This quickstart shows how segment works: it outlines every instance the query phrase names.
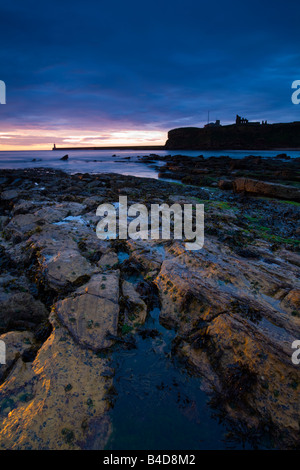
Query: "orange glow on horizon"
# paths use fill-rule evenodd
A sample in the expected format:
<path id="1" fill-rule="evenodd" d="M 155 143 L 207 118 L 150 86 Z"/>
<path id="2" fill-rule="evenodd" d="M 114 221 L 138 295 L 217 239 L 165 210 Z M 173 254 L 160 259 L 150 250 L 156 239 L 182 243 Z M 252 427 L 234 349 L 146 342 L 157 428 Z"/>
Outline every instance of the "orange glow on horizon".
<path id="1" fill-rule="evenodd" d="M 90 147 L 94 146 L 98 147 L 117 146 L 142 145 L 164 145 L 167 137 L 166 132 L 154 130 L 121 130 L 113 131 L 109 130 L 101 133 L 74 129 L 55 130 L 39 129 L 13 129 L 6 132 L 0 132 L 0 151 L 35 150 L 52 150 L 54 142 L 57 147 Z"/>

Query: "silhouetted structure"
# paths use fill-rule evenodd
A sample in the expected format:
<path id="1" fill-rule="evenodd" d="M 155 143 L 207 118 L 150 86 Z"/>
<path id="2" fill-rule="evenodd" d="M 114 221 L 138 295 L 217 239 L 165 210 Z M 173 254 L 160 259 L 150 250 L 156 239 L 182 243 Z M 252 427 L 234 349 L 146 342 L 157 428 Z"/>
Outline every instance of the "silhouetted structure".
<path id="1" fill-rule="evenodd" d="M 236 125 L 239 125 L 248 124 L 248 119 L 240 117 L 239 115 L 236 115 Z"/>
<path id="2" fill-rule="evenodd" d="M 217 127 L 221 126 L 220 121 L 221 120 L 217 120 L 214 122 L 212 122 L 205 125 L 204 127 Z"/>
<path id="3" fill-rule="evenodd" d="M 262 121 L 261 123 L 257 121 L 255 122 L 249 122 L 249 120 L 245 118 L 243 118 L 238 115 L 236 115 L 236 125 L 261 125 L 266 125 L 267 123 L 267 121 Z"/>
<path id="4" fill-rule="evenodd" d="M 165 145 L 166 149 L 175 150 L 195 149 L 200 150 L 222 149 L 237 150 L 255 149 L 259 150 L 300 148 L 300 122 L 284 123 L 268 124 L 266 120 L 261 122 L 250 122 L 246 119 L 236 114 L 236 123 L 229 125 L 220 125 L 220 120 L 213 123 L 209 123 L 202 128 L 190 127 L 173 129 L 168 132 L 168 139 Z"/>

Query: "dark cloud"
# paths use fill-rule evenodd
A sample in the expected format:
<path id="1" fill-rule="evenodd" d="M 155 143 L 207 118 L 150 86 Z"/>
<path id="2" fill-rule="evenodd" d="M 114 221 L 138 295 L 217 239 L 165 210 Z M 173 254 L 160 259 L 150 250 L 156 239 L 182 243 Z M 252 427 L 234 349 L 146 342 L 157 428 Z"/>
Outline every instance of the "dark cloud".
<path id="1" fill-rule="evenodd" d="M 255 0 L 251 2 L 225 1 L 204 2 L 197 0 L 171 0 L 144 2 L 133 0 L 108 2 L 100 0 L 39 2 L 32 0 L 16 0 L 0 7 L 1 77 L 7 84 L 7 105 L 0 107 L 0 126 L 35 127 L 42 129 L 84 128 L 99 132 L 114 129 L 150 129 L 166 131 L 171 128 L 188 125 L 203 125 L 209 109 L 212 120 L 218 118 L 225 122 L 233 122 L 236 112 L 252 119 L 267 119 L 271 122 L 300 120 L 300 108 L 291 103 L 291 82 L 300 78 L 300 30 L 298 24 L 300 9 L 298 1 L 265 3 Z"/>

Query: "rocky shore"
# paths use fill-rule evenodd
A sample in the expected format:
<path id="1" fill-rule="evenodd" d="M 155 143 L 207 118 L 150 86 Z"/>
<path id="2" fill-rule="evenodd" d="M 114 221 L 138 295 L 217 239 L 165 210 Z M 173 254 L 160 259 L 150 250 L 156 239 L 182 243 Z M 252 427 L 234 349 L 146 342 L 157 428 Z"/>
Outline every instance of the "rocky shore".
<path id="1" fill-rule="evenodd" d="M 153 302 L 160 304 L 160 323 L 176 332 L 171 356 L 178 357 L 211 398 L 211 405 L 242 440 L 250 440 L 254 445 L 267 434 L 273 448 L 299 448 L 300 409 L 299 404 L 300 368 L 292 362 L 292 341 L 300 339 L 299 222 L 300 161 L 283 156 L 266 161 L 256 156 L 237 161 L 224 156 L 220 159 L 144 156 L 144 162 L 153 165 L 164 157 L 165 166 L 159 167 L 161 176 L 173 182 L 112 174 L 69 174 L 49 169 L 4 170 L 0 179 L 0 240 L 1 262 L 0 289 L 0 340 L 5 341 L 7 353 L 6 364 L 0 366 L 0 449 L 104 449 L 112 431 L 109 411 L 115 396 L 111 352 L 118 343 L 125 348 L 134 347 L 135 335 L 155 334 L 143 328 Z M 128 204 L 143 203 L 148 207 L 151 203 L 203 203 L 205 208 L 205 245 L 201 251 L 185 251 L 184 241 L 174 240 L 99 240 L 95 234 L 97 206 L 104 202 L 116 203 L 121 195 L 128 195 Z M 128 273 L 136 274 L 132 282 L 128 282 Z"/>
<path id="2" fill-rule="evenodd" d="M 228 156 L 204 158 L 202 154 L 197 157 L 190 157 L 179 154 L 174 156 L 169 155 L 165 156 L 152 155 L 142 157 L 141 161 L 153 165 L 160 160 L 165 165 L 156 167 L 160 177 L 166 179 L 176 180 L 189 185 L 218 187 L 224 190 L 229 189 L 241 193 L 285 199 L 300 202 L 300 158 L 295 158 L 291 159 L 287 154 L 283 153 L 271 158 L 264 158 L 260 156 L 254 156 L 250 155 L 238 160 Z"/>

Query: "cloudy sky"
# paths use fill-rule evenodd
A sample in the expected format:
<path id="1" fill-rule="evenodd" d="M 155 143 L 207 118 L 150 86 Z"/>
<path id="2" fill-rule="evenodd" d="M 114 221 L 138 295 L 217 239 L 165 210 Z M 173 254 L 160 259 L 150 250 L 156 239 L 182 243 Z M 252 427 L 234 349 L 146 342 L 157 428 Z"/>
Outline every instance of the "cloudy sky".
<path id="1" fill-rule="evenodd" d="M 209 111 L 211 120 L 220 119 L 223 124 L 234 122 L 237 113 L 251 120 L 266 120 L 270 122 L 286 122 L 300 120 L 300 107 L 291 103 L 292 82 L 300 78 L 300 1 L 251 1 L 153 0 L 149 1 L 125 0 L 104 1 L 100 0 L 54 0 L 47 2 L 32 0 L 17 0 L 6 2 L 0 0 L 0 54 L 1 60 L 0 77 L 6 84 L 6 105 L 0 105 L 0 149 L 50 149 L 53 143 L 65 146 L 127 144 L 159 144 L 165 142 L 168 130 L 177 127 L 205 125 Z"/>

